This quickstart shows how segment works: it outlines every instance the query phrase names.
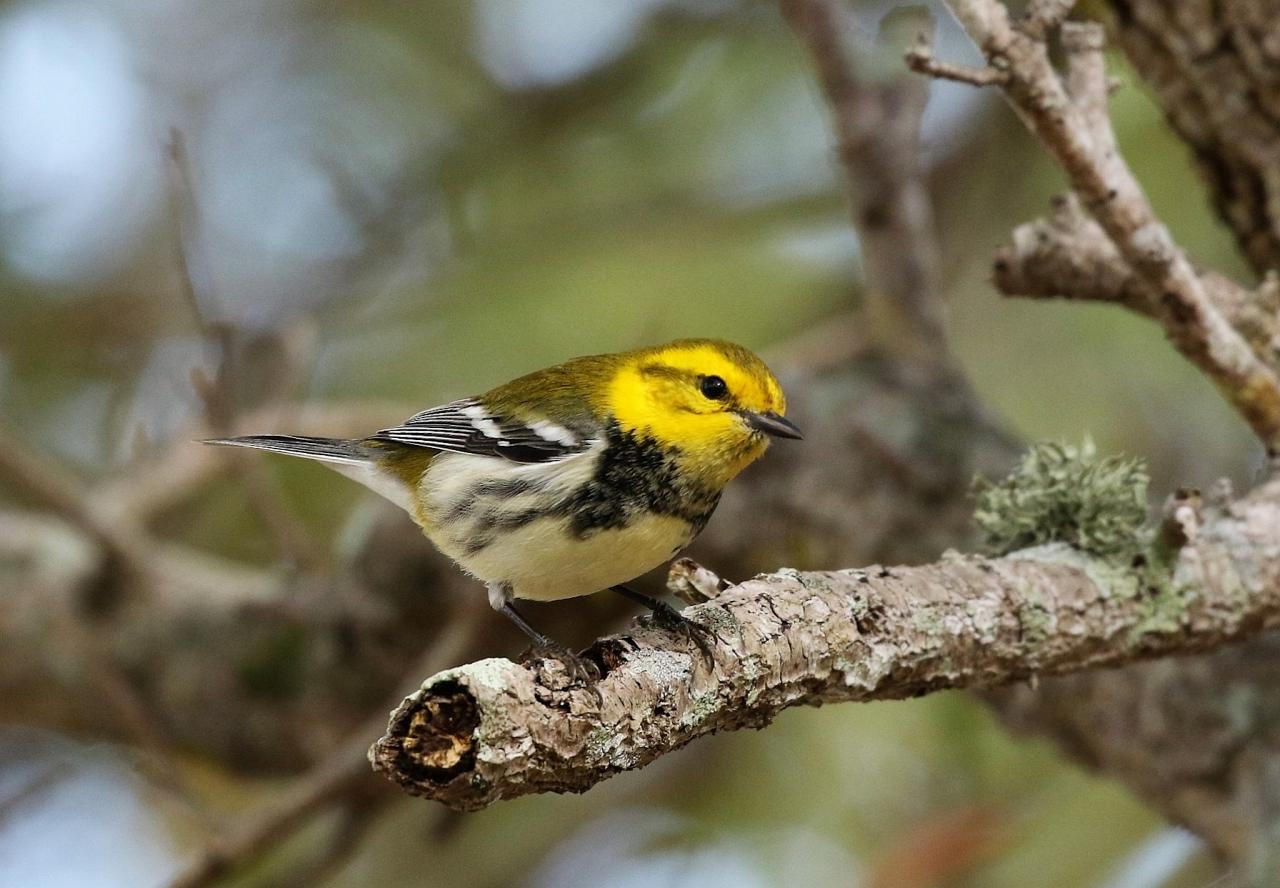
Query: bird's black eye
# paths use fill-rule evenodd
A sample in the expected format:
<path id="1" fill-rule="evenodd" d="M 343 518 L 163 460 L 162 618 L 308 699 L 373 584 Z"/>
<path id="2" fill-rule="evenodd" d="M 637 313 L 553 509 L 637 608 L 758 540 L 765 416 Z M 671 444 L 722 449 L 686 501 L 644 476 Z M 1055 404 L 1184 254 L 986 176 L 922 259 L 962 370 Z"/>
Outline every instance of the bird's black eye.
<path id="1" fill-rule="evenodd" d="M 709 399 L 716 400 L 722 400 L 728 396 L 728 387 L 724 380 L 719 376 L 711 375 L 700 378 L 699 386 L 700 392 Z"/>

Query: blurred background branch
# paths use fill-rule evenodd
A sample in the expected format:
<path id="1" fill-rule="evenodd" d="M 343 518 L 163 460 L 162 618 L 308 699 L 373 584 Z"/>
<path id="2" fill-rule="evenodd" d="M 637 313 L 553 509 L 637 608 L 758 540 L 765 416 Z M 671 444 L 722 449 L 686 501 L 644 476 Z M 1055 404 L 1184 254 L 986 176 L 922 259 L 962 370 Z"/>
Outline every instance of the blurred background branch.
<path id="1" fill-rule="evenodd" d="M 861 33 L 850 7 L 836 0 L 785 0 L 779 5 L 794 31 L 810 52 L 830 113 L 841 165 L 853 203 L 853 219 L 864 255 L 864 275 L 868 285 L 860 321 L 881 343 L 895 344 L 918 361 L 946 357 L 946 341 L 943 331 L 943 301 L 939 283 L 939 259 L 931 202 L 927 193 L 919 137 L 928 91 L 926 83 L 903 72 L 896 50 L 916 39 L 932 39 L 933 20 L 923 6 L 893 11 L 882 20 L 879 46 Z"/>

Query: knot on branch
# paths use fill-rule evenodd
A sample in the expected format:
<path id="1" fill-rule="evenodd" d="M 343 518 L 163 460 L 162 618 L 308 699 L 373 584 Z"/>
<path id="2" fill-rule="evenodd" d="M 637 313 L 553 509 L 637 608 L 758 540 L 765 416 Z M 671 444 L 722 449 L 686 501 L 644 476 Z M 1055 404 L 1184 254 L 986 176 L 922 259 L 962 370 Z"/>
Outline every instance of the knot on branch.
<path id="1" fill-rule="evenodd" d="M 976 506 L 974 516 L 988 548 L 998 554 L 1053 542 L 1064 542 L 1080 550 L 1107 558 L 1135 552 L 1144 547 L 1148 473 L 1140 460 L 1114 455 L 1099 457 L 1092 441 L 1086 439 L 1080 447 L 1044 441 L 1031 447 L 1016 470 L 999 483 L 979 478 L 975 483 Z"/>

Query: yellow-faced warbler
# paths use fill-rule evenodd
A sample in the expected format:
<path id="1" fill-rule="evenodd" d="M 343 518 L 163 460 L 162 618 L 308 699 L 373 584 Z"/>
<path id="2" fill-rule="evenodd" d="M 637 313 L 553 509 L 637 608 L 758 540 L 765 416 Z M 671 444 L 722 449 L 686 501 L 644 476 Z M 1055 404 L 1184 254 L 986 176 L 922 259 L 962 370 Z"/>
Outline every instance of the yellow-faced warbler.
<path id="1" fill-rule="evenodd" d="M 367 437 L 351 440 L 273 435 L 216 439 L 207 443 L 252 447 L 317 460 L 373 489 L 409 512 L 434 544 L 464 570 L 487 584 L 489 601 L 532 639 L 536 649 L 558 656 L 581 672 L 585 664 L 532 628 L 512 604 L 513 599 L 556 600 L 612 589 L 652 608 L 656 616 L 706 647 L 693 625 L 664 603 L 621 585 L 680 553 L 706 525 L 727 483 L 766 450 L 769 436 L 801 438 L 798 428 L 785 417 L 785 397 L 775 377 L 758 357 L 743 347 L 719 340 L 690 339 L 627 352 L 582 357 L 517 378 L 484 394 L 435 407 Z"/>

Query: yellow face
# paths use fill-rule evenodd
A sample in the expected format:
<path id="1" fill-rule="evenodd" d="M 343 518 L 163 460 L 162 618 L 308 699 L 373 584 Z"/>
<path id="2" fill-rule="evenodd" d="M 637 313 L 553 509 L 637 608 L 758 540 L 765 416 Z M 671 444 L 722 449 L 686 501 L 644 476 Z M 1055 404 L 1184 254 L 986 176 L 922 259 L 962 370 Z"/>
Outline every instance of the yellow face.
<path id="1" fill-rule="evenodd" d="M 774 375 L 757 356 L 740 346 L 714 340 L 685 340 L 628 354 L 609 385 L 608 406 L 624 430 L 655 437 L 662 444 L 679 449 L 684 466 L 702 475 L 710 483 L 723 485 L 767 450 L 769 436 L 800 437 L 798 430 L 785 419 L 786 399 Z"/>

